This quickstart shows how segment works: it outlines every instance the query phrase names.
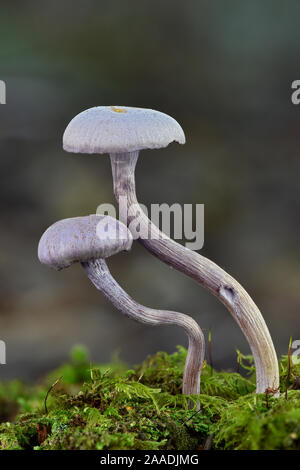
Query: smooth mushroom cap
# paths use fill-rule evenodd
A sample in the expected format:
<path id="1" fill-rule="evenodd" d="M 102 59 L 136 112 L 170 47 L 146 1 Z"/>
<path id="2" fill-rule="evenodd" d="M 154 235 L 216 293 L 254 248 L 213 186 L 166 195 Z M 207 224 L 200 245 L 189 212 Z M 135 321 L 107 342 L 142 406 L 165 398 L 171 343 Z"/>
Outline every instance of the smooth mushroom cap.
<path id="1" fill-rule="evenodd" d="M 119 252 L 124 250 L 128 252 L 131 248 L 133 240 L 131 233 L 124 224 L 109 216 L 99 215 L 88 215 L 90 216 L 79 217 L 66 219 L 56 222 L 45 231 L 40 240 L 38 248 L 38 256 L 41 263 L 45 264 L 55 269 L 60 270 L 67 267 L 76 262 L 85 262 L 93 259 L 106 258 Z"/>
<path id="2" fill-rule="evenodd" d="M 183 130 L 176 120 L 164 113 L 150 109 L 128 107 L 108 106 L 101 106 L 88 109 L 75 116 L 66 129 L 63 138 L 63 147 L 67 152 L 94 154 L 95 153 L 123 153 L 136 151 L 144 149 L 155 149 L 168 146 L 171 142 L 175 141 L 181 144 L 185 144 L 185 136 Z"/>

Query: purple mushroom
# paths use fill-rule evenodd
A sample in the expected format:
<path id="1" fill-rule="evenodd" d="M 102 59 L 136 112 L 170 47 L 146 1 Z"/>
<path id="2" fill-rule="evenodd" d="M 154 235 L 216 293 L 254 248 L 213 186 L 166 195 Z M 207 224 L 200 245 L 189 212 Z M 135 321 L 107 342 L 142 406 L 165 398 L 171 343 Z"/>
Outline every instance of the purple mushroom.
<path id="1" fill-rule="evenodd" d="M 256 368 L 256 393 L 264 393 L 267 388 L 277 389 L 279 385 L 279 372 L 276 352 L 268 328 L 260 311 L 245 289 L 231 276 L 214 262 L 174 241 L 164 234 L 148 218 L 139 205 L 135 187 L 135 169 L 139 156 L 139 152 L 144 149 L 155 149 L 167 147 L 171 142 L 185 143 L 185 136 L 183 130 L 176 120 L 166 114 L 150 109 L 110 106 L 100 106 L 88 109 L 75 116 L 66 128 L 63 139 L 63 146 L 66 151 L 77 153 L 100 154 L 110 154 L 115 196 L 119 203 L 122 196 L 127 202 L 128 209 L 127 226 L 131 219 L 138 215 L 140 232 L 146 234 L 151 233 L 151 237 L 141 237 L 140 242 L 154 255 L 164 262 L 193 279 L 219 299 L 227 308 L 243 332 L 249 344 L 253 355 Z"/>
<path id="2" fill-rule="evenodd" d="M 182 393 L 187 395 L 200 394 L 200 376 L 204 360 L 205 344 L 203 333 L 196 321 L 187 315 L 175 312 L 152 309 L 139 304 L 124 291 L 112 276 L 106 263 L 105 259 L 121 251 L 130 251 L 133 242 L 132 235 L 125 225 L 110 216 L 96 215 L 65 219 L 55 223 L 47 229 L 41 238 L 38 249 L 38 257 L 41 262 L 57 270 L 64 269 L 77 262 L 81 263 L 87 275 L 96 288 L 102 292 L 112 303 L 116 308 L 130 318 L 142 323 L 155 326 L 164 324 L 181 326 L 187 333 L 189 342 L 187 357 L 184 370 Z"/>

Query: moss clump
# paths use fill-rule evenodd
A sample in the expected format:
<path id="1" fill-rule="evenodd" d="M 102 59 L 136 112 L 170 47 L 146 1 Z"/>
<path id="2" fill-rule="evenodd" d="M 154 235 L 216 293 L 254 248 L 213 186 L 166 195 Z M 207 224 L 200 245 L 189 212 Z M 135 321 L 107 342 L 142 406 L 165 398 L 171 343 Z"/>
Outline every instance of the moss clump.
<path id="1" fill-rule="evenodd" d="M 160 352 L 146 359 L 142 365 L 136 369 L 136 375 L 143 384 L 154 387 L 160 387 L 162 391 L 175 395 L 181 393 L 183 370 L 187 352 L 183 347 L 178 347 L 178 351 L 170 355 L 164 352 Z M 209 365 L 206 365 L 202 371 L 201 378 L 201 393 L 205 395 L 222 397 L 229 400 L 234 399 L 254 391 L 255 389 L 255 380 L 247 380 L 238 373 L 220 372 L 213 371 Z"/>
<path id="2" fill-rule="evenodd" d="M 181 346 L 174 354 L 159 353 L 146 359 L 142 365 L 130 370 L 116 358 L 108 365 L 90 365 L 87 352 L 82 347 L 72 350 L 71 362 L 62 366 L 47 376 L 37 386 L 27 386 L 16 381 L 0 385 L 0 402 L 5 403 L 0 415 L 0 449 L 34 449 L 38 450 L 73 449 L 121 450 L 126 449 L 161 450 L 192 450 L 205 448 L 213 435 L 212 448 L 221 449 L 300 449 L 300 392 L 296 390 L 300 373 L 300 367 L 293 366 L 289 378 L 288 401 L 282 396 L 278 400 L 269 395 L 255 395 L 255 379 L 250 357 L 243 356 L 239 364 L 246 367 L 251 376 L 244 378 L 238 373 L 218 372 L 207 366 L 203 369 L 201 381 L 200 412 L 188 408 L 187 396 L 181 396 L 181 384 L 186 352 Z M 281 386 L 284 391 L 287 381 L 287 357 L 280 362 Z M 196 402 L 197 397 L 189 397 Z"/>
<path id="3" fill-rule="evenodd" d="M 283 450 L 292 449 L 300 449 L 300 395 L 299 391 L 290 391 L 286 401 L 283 395 L 279 399 L 273 398 L 266 399 L 265 395 L 249 396 L 243 397 L 230 404 L 222 414 L 221 418 L 214 427 L 215 436 L 214 443 L 217 448 L 225 449 L 268 450 L 279 449 Z"/>

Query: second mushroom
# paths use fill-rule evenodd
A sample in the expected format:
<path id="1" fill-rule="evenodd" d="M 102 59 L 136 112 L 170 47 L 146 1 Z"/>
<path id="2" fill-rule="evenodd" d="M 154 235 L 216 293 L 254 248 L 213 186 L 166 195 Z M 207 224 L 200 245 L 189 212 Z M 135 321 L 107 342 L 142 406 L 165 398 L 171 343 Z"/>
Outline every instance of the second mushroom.
<path id="1" fill-rule="evenodd" d="M 153 309 L 139 304 L 125 292 L 113 277 L 110 272 L 105 259 L 123 250 L 129 251 L 133 242 L 132 235 L 125 225 L 109 216 L 91 215 L 90 216 L 65 219 L 57 222 L 48 228 L 40 239 L 38 250 L 38 255 L 41 262 L 57 270 L 64 269 L 77 262 L 81 263 L 87 275 L 96 288 L 102 292 L 112 303 L 116 308 L 128 317 L 142 323 L 150 325 L 176 325 L 182 327 L 186 332 L 189 340 L 187 357 L 184 370 L 182 390 L 183 394 L 196 395 L 200 393 L 200 376 L 204 360 L 205 348 L 204 336 L 200 327 L 190 316 L 180 313 Z"/>

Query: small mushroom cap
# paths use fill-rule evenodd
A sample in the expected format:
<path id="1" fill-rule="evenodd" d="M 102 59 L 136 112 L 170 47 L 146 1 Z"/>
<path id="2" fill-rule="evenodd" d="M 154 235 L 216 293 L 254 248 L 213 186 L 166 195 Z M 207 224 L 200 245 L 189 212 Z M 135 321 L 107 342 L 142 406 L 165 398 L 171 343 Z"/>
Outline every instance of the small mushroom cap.
<path id="1" fill-rule="evenodd" d="M 87 216 L 72 218 L 61 220 L 53 224 L 45 231 L 40 240 L 38 248 L 38 255 L 40 262 L 58 270 L 65 268 L 76 262 L 85 262 L 93 259 L 106 258 L 119 252 L 124 250 L 128 252 L 131 248 L 133 240 L 131 233 L 124 224 L 109 216 L 99 215 L 91 215 Z"/>
<path id="2" fill-rule="evenodd" d="M 183 130 L 176 120 L 164 113 L 150 109 L 129 107 L 107 106 L 100 106 L 88 109 L 75 116 L 66 129 L 63 138 L 63 147 L 66 151 L 76 153 L 98 154 L 109 153 L 124 153 L 136 151 L 144 149 L 156 149 L 168 146 L 171 142 L 175 141 L 181 144 L 185 144 L 185 136 Z"/>

